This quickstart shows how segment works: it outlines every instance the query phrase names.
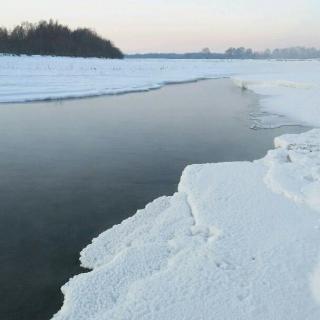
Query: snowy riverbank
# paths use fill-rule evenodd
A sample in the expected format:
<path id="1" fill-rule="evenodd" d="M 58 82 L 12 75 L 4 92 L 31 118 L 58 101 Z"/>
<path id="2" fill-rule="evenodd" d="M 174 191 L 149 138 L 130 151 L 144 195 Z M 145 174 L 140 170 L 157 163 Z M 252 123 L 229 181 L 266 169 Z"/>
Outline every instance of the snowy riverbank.
<path id="1" fill-rule="evenodd" d="M 227 77 L 233 77 L 236 83 L 243 87 L 249 88 L 264 96 L 261 101 L 262 108 L 261 113 L 253 115 L 256 120 L 256 127 L 272 127 L 287 124 L 305 124 L 315 126 L 320 122 L 317 102 L 320 98 L 320 61 L 277 61 L 255 60 L 130 60 L 115 60 L 56 57 L 32 57 L 0 56 L 0 102 L 18 102 L 42 100 L 73 98 L 140 91 L 155 89 L 169 83 L 179 83 L 204 79 Z"/>
<path id="2" fill-rule="evenodd" d="M 320 128 L 298 135 L 284 135 L 275 140 L 276 149 L 272 150 L 262 159 L 251 162 L 240 162 L 192 165 L 185 169 L 180 180 L 178 191 L 173 196 L 159 198 L 122 223 L 103 233 L 81 252 L 81 264 L 93 271 L 73 277 L 63 288 L 65 299 L 62 309 L 54 316 L 54 320 L 153 319 L 210 319 L 295 320 L 320 318 L 320 158 Z M 290 122 L 320 126 L 318 62 L 253 62 L 231 62 L 227 72 L 231 74 L 239 72 L 234 78 L 237 84 L 264 95 L 261 100 L 263 112 L 257 119 L 257 125 L 272 126 Z M 240 68 L 246 69 L 246 74 L 240 75 Z M 255 74 L 247 74 L 255 68 Z"/>
<path id="3" fill-rule="evenodd" d="M 75 277 L 63 287 L 65 298 L 64 306 L 54 319 L 234 319 L 320 319 L 320 294 L 318 261 L 320 250 L 320 193 L 319 176 L 320 130 L 314 130 L 300 135 L 286 135 L 275 140 L 278 148 L 272 151 L 263 159 L 253 162 L 242 162 L 196 165 L 187 167 L 182 176 L 177 193 L 172 196 L 159 198 L 129 219 L 102 234 L 80 253 L 82 265 L 94 270 Z"/>

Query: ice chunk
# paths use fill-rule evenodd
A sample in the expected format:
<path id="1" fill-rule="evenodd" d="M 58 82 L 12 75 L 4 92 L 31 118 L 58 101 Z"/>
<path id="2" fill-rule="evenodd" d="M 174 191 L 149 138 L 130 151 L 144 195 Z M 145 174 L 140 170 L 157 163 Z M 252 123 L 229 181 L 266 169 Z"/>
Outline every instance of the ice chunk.
<path id="1" fill-rule="evenodd" d="M 275 144 L 278 148 L 269 152 L 265 161 L 270 168 L 265 178 L 267 185 L 274 191 L 280 193 L 297 202 L 301 203 L 305 203 L 316 210 L 320 210 L 320 129 L 315 129 L 306 133 L 295 135 L 284 135 L 275 139 Z"/>

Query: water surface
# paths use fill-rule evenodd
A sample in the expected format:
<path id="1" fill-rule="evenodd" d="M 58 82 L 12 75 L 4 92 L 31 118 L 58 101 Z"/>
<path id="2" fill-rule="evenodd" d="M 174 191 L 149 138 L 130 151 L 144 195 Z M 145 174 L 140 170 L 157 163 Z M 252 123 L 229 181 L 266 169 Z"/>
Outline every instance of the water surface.
<path id="1" fill-rule="evenodd" d="M 80 250 L 101 232 L 131 215 L 158 196 L 172 194 L 176 189 L 182 171 L 187 164 L 256 159 L 263 156 L 272 146 L 273 138 L 285 132 L 300 132 L 303 128 L 291 127 L 269 130 L 250 130 L 249 112 L 257 110 L 258 96 L 234 86 L 228 79 L 205 81 L 189 84 L 167 86 L 159 90 L 141 93 L 67 101 L 0 105 L 0 302 L 0 318 L 8 320 L 48 320 L 61 306 L 63 297 L 59 289 L 71 276 L 84 271 L 80 268 L 78 259 Z"/>

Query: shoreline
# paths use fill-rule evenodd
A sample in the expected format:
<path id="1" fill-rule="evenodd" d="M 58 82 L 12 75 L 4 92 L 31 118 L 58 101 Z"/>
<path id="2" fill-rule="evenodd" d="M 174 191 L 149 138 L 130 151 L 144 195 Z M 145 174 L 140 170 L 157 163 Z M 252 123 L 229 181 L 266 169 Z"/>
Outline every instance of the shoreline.
<path id="1" fill-rule="evenodd" d="M 320 242 L 318 211 L 320 211 L 320 189 L 317 160 L 320 150 L 320 130 L 314 129 L 304 133 L 283 135 L 275 139 L 275 149 L 269 151 L 264 158 L 250 162 L 229 162 L 190 165 L 183 171 L 177 192 L 171 196 L 158 198 L 130 218 L 102 233 L 81 251 L 81 265 L 92 271 L 73 278 L 61 289 L 65 296 L 63 307 L 52 319 L 63 320 L 75 317 L 82 319 L 82 314 L 86 314 L 86 319 L 131 319 L 135 317 L 142 319 L 186 318 L 191 319 L 202 318 L 207 319 L 211 316 L 222 317 L 228 314 L 237 314 L 238 319 L 300 319 L 307 313 L 311 319 L 319 319 L 320 309 L 316 301 L 320 301 L 318 279 L 319 246 Z M 293 304 L 286 298 L 292 294 L 297 304 Z M 196 310 L 191 306 L 195 304 L 203 306 Z M 265 275 L 261 277 L 261 269 L 256 266 L 261 265 Z M 83 295 L 84 289 L 91 293 Z"/>
<path id="2" fill-rule="evenodd" d="M 320 117 L 317 107 L 317 103 L 320 99 L 320 61 L 301 61 L 243 60 L 222 61 L 202 60 L 116 60 L 105 61 L 97 59 L 90 60 L 73 58 L 23 57 L 3 57 L 0 61 L 0 105 L 45 102 L 62 102 L 78 99 L 85 99 L 151 91 L 167 86 L 216 79 L 230 78 L 235 84 L 244 89 L 249 89 L 261 96 L 261 113 L 256 125 L 263 127 L 291 125 L 300 125 L 317 127 L 320 122 Z M 304 105 L 304 110 L 301 111 L 300 105 Z"/>
<path id="3" fill-rule="evenodd" d="M 68 215 L 58 215 L 71 208 L 72 215 L 81 222 L 71 224 L 83 235 L 82 215 L 77 213 L 96 208 L 98 220 L 87 224 L 86 229 L 102 230 L 106 223 L 116 225 L 105 232 L 82 252 L 82 265 L 94 270 L 74 277 L 63 289 L 66 294 L 65 303 L 57 317 L 79 317 L 79 313 L 86 315 L 85 320 L 109 314 L 109 318 L 123 320 L 127 314 L 141 314 L 134 308 L 153 309 L 144 316 L 166 318 L 182 309 L 191 316 L 193 311 L 175 299 L 181 290 L 186 294 L 186 301 L 200 292 L 207 292 L 210 298 L 197 301 L 210 313 L 203 316 L 228 314 L 229 309 L 222 309 L 230 294 L 235 315 L 244 310 L 255 320 L 260 317 L 251 310 L 264 308 L 256 299 L 275 301 L 272 295 L 266 300 L 261 288 L 286 288 L 287 295 L 296 294 L 291 278 L 298 279 L 297 285 L 302 287 L 306 297 L 296 296 L 296 300 L 317 311 L 307 279 L 316 265 L 318 245 L 317 218 L 306 204 L 317 205 L 317 166 L 307 154 L 317 157 L 317 135 L 308 142 L 308 134 L 302 134 L 300 143 L 287 143 L 291 138 L 279 139 L 280 147 L 261 160 L 229 163 L 225 161 L 236 159 L 252 159 L 251 149 L 259 153 L 272 134 L 268 131 L 252 133 L 255 138 L 240 128 L 250 120 L 244 120 L 243 104 L 246 93 L 233 86 L 229 94 L 222 85 L 218 91 L 200 81 L 198 85 L 176 87 L 164 86 L 159 90 L 147 94 L 125 95 L 58 101 L 29 103 L 28 108 L 19 108 L 23 103 L 2 105 L 2 129 L 10 134 L 11 140 L 1 139 L 6 153 L 18 161 L 12 165 L 4 159 L 2 163 L 16 172 L 19 167 L 24 173 L 27 166 L 33 180 L 41 183 L 34 188 L 39 199 L 48 199 L 48 211 L 43 204 L 37 214 L 43 211 L 55 221 L 66 221 L 60 227 L 69 224 Z M 111 78 L 115 81 L 108 86 L 136 85 L 165 78 L 177 81 L 195 74 L 224 74 L 227 79 L 234 73 L 260 100 L 262 113 L 275 110 L 280 114 L 292 116 L 291 122 L 282 116 L 271 116 L 259 118 L 260 129 L 272 126 L 285 126 L 293 121 L 311 126 L 318 121 L 317 100 L 318 77 L 313 74 L 316 64 L 308 63 L 241 62 L 219 65 L 206 62 L 191 64 L 150 63 L 129 64 L 124 68 L 117 66 L 103 70 L 101 78 L 93 66 L 83 66 L 86 70 L 77 76 L 77 86 L 102 86 L 101 80 Z M 110 213 L 105 203 L 106 189 L 129 200 L 138 196 L 137 190 L 142 177 L 149 177 L 153 170 L 160 169 L 160 175 L 142 182 L 151 194 L 170 194 L 166 188 L 176 173 L 164 170 L 164 166 L 183 168 L 190 163 L 205 163 L 207 159 L 218 164 L 193 165 L 184 170 L 178 192 L 172 196 L 158 199 L 118 226 L 119 217 L 127 218 L 129 210 L 116 208 L 110 222 L 102 213 Z M 288 283 L 274 282 L 269 275 L 266 283 L 261 283 L 254 267 L 258 262 L 262 271 L 275 273 L 273 258 L 276 266 L 285 271 L 281 276 Z M 62 64 L 56 67 L 57 75 L 41 81 L 62 87 L 71 79 L 80 66 L 70 66 L 73 71 L 61 78 Z M 63 237 L 57 241 L 65 248 L 65 261 L 59 257 L 59 265 L 74 258 L 72 243 L 67 247 Z M 82 207 L 69 205 L 70 201 L 59 195 L 63 186 L 72 188 L 65 194 L 72 200 L 76 191 L 83 196 L 74 199 Z M 172 292 L 165 304 L 147 300 L 153 297 L 162 301 L 168 296 L 161 291 L 162 285 L 168 285 L 166 292 L 179 288 L 179 292 Z M 280 257 L 277 250 L 284 245 L 292 254 L 290 266 L 284 252 Z M 29 89 L 22 84 L 24 75 L 15 85 L 24 95 Z M 85 237 L 77 235 L 69 239 L 78 247 Z M 184 275 L 195 283 L 203 281 L 203 285 L 193 287 L 184 282 Z M 239 272 L 250 273 L 257 278 L 246 282 Z M 219 302 L 215 310 L 206 308 L 206 301 Z M 28 184 L 25 175 L 17 179 L 18 186 Z M 273 132 L 294 132 L 295 128 L 287 127 Z M 226 292 L 217 285 L 217 280 L 233 292 Z M 93 179 L 89 185 L 80 183 L 84 177 Z M 226 276 L 236 276 L 231 283 L 223 282 Z M 46 194 L 47 186 L 53 187 L 53 194 Z M 173 308 L 170 314 L 165 314 L 167 304 Z M 318 290 L 316 282 L 312 280 L 313 292 Z M 7 197 L 10 210 L 17 205 L 10 204 L 11 197 Z M 290 210 L 285 219 L 279 221 L 279 217 Z M 212 281 L 215 293 L 206 285 Z M 274 67 L 278 71 L 270 74 L 268 70 Z M 150 200 L 137 203 L 140 208 Z M 47 235 L 42 235 L 42 242 L 48 241 Z M 286 229 L 289 221 L 290 227 L 288 233 L 281 231 Z M 260 252 L 266 252 L 267 256 L 258 257 Z M 32 81 L 39 82 L 39 73 Z M 295 251 L 291 241 L 298 243 Z M 174 151 L 180 145 L 182 153 Z M 38 164 L 34 173 L 32 163 Z M 301 261 L 294 258 L 306 255 Z M 181 92 L 179 99 L 173 92 Z M 191 258 L 197 256 L 201 264 Z M 261 246 L 252 247 L 251 241 Z M 192 156 L 183 157 L 183 151 Z M 12 178 L 8 170 L 8 182 Z M 63 268 L 57 274 L 65 274 Z M 310 88 L 309 81 L 316 83 Z M 202 272 L 211 279 L 202 277 Z M 261 287 L 251 288 L 256 283 Z M 24 160 L 20 167 L 19 158 Z M 60 190 L 54 189 L 61 183 Z M 164 179 L 161 172 L 167 172 Z M 238 253 L 244 252 L 242 259 Z"/>
<path id="4" fill-rule="evenodd" d="M 125 219 L 157 197 L 174 193 L 183 170 L 188 164 L 242 160 L 251 160 L 262 157 L 272 146 L 273 138 L 286 132 L 294 133 L 304 131 L 302 127 L 294 127 L 264 131 L 254 131 L 249 129 L 251 122 L 247 113 L 258 109 L 258 96 L 248 91 L 241 91 L 228 79 L 222 79 L 175 86 L 167 86 L 153 92 L 63 102 L 37 103 L 26 105 L 8 105 L 0 107 L 0 126 L 3 132 L 0 138 L 2 154 L 0 162 L 2 177 L 0 182 L 2 210 L 1 222 L 5 261 L 3 276 L 8 293 L 0 314 L 11 315 L 18 306 L 27 318 L 49 318 L 62 306 L 62 295 L 59 288 L 73 275 L 83 272 L 78 263 L 79 252 L 100 233 Z M 18 286 L 25 291 L 19 293 L 8 290 L 13 286 Z M 27 261 L 29 268 L 20 268 Z"/>
<path id="5" fill-rule="evenodd" d="M 66 96 L 62 98 L 48 98 L 32 100 L 10 101 L 0 101 L 0 107 L 7 104 L 10 105 L 30 104 L 34 103 L 53 102 L 62 103 L 66 101 L 75 100 L 81 100 L 99 98 L 117 96 L 134 94 L 139 93 L 145 93 L 156 90 L 160 90 L 166 86 L 179 85 L 189 84 L 196 83 L 201 81 L 205 81 L 227 79 L 232 79 L 228 77 L 209 77 L 207 78 L 197 78 L 195 79 L 169 82 L 165 82 L 157 84 L 153 87 L 148 88 L 144 88 L 130 89 L 119 92 L 104 93 L 100 93 L 89 95 L 70 96 Z"/>
<path id="6" fill-rule="evenodd" d="M 252 162 L 238 162 L 191 165 L 184 170 L 176 193 L 171 196 L 158 198 L 130 218 L 102 233 L 81 251 L 81 265 L 91 271 L 74 277 L 62 288 L 65 298 L 64 305 L 52 319 L 63 320 L 71 318 L 84 319 L 126 319 L 138 317 L 142 319 L 157 319 L 186 317 L 190 319 L 203 318 L 207 319 L 209 315 L 221 316 L 236 313 L 238 319 L 299 319 L 307 313 L 310 319 L 319 319 L 320 309 L 316 302 L 318 295 L 318 269 L 320 236 L 319 232 L 320 190 L 316 180 L 310 179 L 318 165 L 314 158 L 320 155 L 320 130 L 314 129 L 305 133 L 284 135 L 275 139 L 276 149 L 269 151 L 266 157 Z M 296 193 L 297 185 L 307 190 L 304 197 Z M 293 295 L 299 304 L 292 305 L 287 295 Z M 310 173 L 310 178 L 301 181 L 301 175 Z M 261 270 L 257 265 L 264 266 L 264 277 L 260 276 Z M 196 310 L 191 306 L 195 303 L 203 307 Z M 183 300 L 179 298 L 183 291 Z"/>

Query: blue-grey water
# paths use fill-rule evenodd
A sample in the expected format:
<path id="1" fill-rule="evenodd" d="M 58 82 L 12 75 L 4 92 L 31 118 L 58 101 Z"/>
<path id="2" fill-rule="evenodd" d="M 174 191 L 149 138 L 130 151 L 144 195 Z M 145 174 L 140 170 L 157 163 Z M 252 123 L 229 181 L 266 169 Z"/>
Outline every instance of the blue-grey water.
<path id="1" fill-rule="evenodd" d="M 204 81 L 190 84 L 166 86 L 160 90 L 133 94 L 66 101 L 0 105 L 0 311 L 0 320 L 48 320 L 61 306 L 63 297 L 59 288 L 72 276 L 85 270 L 80 269 L 78 259 L 80 250 L 101 232 L 128 217 L 158 196 L 171 194 L 175 191 L 183 168 L 189 164 L 198 163 L 256 159 L 263 156 L 272 146 L 273 138 L 285 132 L 298 132 L 304 129 L 296 127 L 267 130 L 250 130 L 249 112 L 257 109 L 258 97 L 251 93 L 237 88 L 228 79 Z"/>

